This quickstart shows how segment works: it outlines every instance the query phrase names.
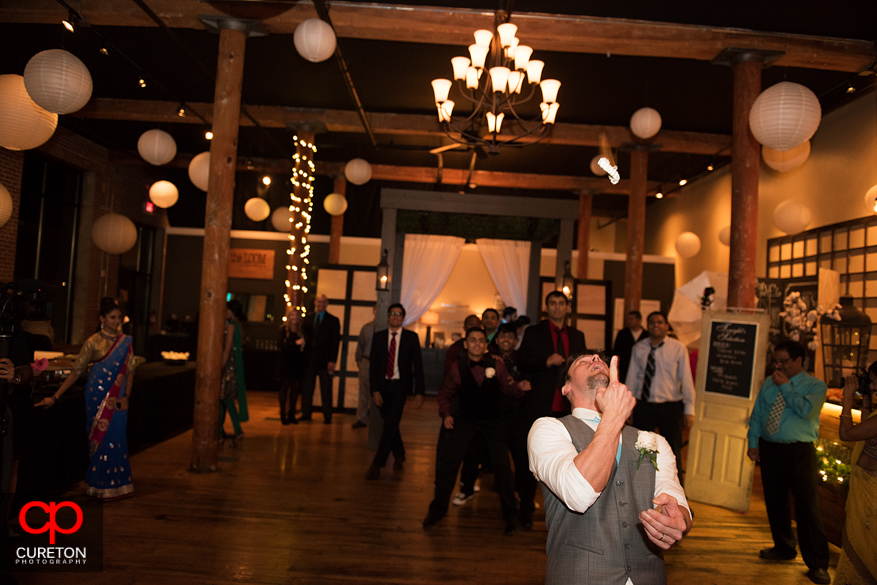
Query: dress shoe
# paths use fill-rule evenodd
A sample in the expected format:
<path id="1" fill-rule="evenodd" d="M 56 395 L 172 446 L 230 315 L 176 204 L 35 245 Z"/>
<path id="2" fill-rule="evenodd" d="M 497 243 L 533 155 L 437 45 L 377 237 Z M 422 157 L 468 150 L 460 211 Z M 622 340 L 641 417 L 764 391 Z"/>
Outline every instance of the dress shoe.
<path id="1" fill-rule="evenodd" d="M 358 420 L 352 424 L 352 429 L 358 429 L 367 427 L 367 424 L 359 420 Z"/>
<path id="2" fill-rule="evenodd" d="M 523 528 L 527 530 L 532 529 L 533 525 L 532 512 L 524 510 L 520 510 L 520 523 Z"/>
<path id="3" fill-rule="evenodd" d="M 380 475 L 380 468 L 375 465 L 371 465 L 368 470 L 365 476 L 366 480 L 375 480 L 379 479 Z"/>
<path id="4" fill-rule="evenodd" d="M 517 533 L 517 529 L 515 519 L 511 517 L 511 519 L 506 520 L 504 531 L 504 536 L 515 536 Z"/>
<path id="5" fill-rule="evenodd" d="M 294 415 L 290 415 L 288 418 L 289 424 L 294 424 L 292 425 L 298 424 L 298 421 Z"/>
<path id="6" fill-rule="evenodd" d="M 289 425 L 290 423 L 289 418 L 285 416 L 282 415 L 281 418 L 281 424 L 284 425 Z"/>
<path id="7" fill-rule="evenodd" d="M 297 419 L 299 420 L 297 421 L 311 421 L 312 418 L 311 415 L 303 415 Z"/>
<path id="8" fill-rule="evenodd" d="M 424 531 L 429 531 L 441 520 L 443 516 L 436 514 L 430 511 L 424 520 L 423 519 L 422 526 Z"/>
<path id="9" fill-rule="evenodd" d="M 815 569 L 810 569 L 806 574 L 809 579 L 813 582 L 819 584 L 831 584 L 831 579 L 826 569 L 824 568 L 817 568 Z"/>
<path id="10" fill-rule="evenodd" d="M 796 551 L 786 552 L 778 551 L 776 547 L 766 549 L 762 549 L 759 554 L 760 558 L 773 561 L 782 561 L 793 560 L 796 556 Z"/>

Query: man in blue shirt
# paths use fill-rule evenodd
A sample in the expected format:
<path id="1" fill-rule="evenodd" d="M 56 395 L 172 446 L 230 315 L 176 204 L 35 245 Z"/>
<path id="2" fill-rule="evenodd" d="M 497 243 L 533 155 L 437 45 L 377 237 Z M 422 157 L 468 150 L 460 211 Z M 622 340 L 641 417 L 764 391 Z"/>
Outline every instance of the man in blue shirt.
<path id="1" fill-rule="evenodd" d="M 795 501 L 798 540 L 803 558 L 809 569 L 807 576 L 815 583 L 831 583 L 827 570 L 829 558 L 828 545 L 820 515 L 817 494 L 818 468 L 814 444 L 818 437 L 820 411 L 825 400 L 827 387 L 825 383 L 804 372 L 805 349 L 799 344 L 788 340 L 777 345 L 774 351 L 775 372 L 764 383 L 757 398 L 749 423 L 747 456 L 754 461 L 761 463 L 761 474 L 767 512 L 775 547 L 760 550 L 760 557 L 767 560 L 790 560 L 796 557 L 795 540 L 791 527 L 790 491 Z"/>

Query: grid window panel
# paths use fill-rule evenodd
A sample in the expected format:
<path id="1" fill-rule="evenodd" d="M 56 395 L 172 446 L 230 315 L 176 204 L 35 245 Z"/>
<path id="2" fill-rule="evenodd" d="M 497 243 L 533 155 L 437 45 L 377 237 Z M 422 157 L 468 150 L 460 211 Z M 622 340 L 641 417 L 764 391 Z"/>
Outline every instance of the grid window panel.
<path id="1" fill-rule="evenodd" d="M 849 248 L 859 248 L 864 247 L 865 243 L 865 230 L 863 226 L 858 228 L 852 228 L 849 233 Z"/>
<path id="2" fill-rule="evenodd" d="M 781 260 L 784 261 L 790 260 L 792 257 L 792 243 L 785 243 L 781 245 Z"/>
<path id="3" fill-rule="evenodd" d="M 805 242 L 802 240 L 793 242 L 792 258 L 797 259 L 803 258 L 805 254 Z"/>
<path id="4" fill-rule="evenodd" d="M 806 256 L 813 256 L 818 254 L 818 248 L 817 243 L 818 241 L 816 237 L 811 237 L 806 240 Z"/>

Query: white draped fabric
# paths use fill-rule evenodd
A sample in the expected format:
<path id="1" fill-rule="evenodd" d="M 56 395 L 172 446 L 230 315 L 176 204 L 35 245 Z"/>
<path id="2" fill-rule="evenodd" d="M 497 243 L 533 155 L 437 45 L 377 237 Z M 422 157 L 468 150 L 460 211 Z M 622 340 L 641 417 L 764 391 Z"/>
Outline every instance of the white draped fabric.
<path id="1" fill-rule="evenodd" d="M 465 240 L 457 237 L 405 234 L 404 255 L 400 300 L 406 311 L 406 317 L 403 324 L 408 325 L 416 321 L 427 312 L 445 285 L 461 253 Z"/>
<path id="2" fill-rule="evenodd" d="M 516 307 L 521 315 L 526 312 L 529 268 L 530 242 L 492 239 L 477 239 L 476 243 L 491 277 L 506 306 Z"/>

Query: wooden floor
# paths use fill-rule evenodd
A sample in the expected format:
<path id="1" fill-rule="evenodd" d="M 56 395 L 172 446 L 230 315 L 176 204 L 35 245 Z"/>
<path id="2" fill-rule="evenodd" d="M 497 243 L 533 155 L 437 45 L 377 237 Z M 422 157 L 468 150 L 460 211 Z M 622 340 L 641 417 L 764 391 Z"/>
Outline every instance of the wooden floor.
<path id="1" fill-rule="evenodd" d="M 402 472 L 393 472 L 389 464 L 379 481 L 366 482 L 363 477 L 374 453 L 366 447 L 367 429 L 351 430 L 352 416 L 336 415 L 331 425 L 324 425 L 318 413 L 310 423 L 281 427 L 273 393 L 250 393 L 251 420 L 244 424 L 246 439 L 238 450 L 227 445 L 220 458 L 220 472 L 203 475 L 190 474 L 191 431 L 132 457 L 136 493 L 132 498 L 104 505 L 105 572 L 101 574 L 16 574 L 19 583 L 80 584 L 210 584 L 497 583 L 542 583 L 544 574 L 546 529 L 542 515 L 537 513 L 535 528 L 511 538 L 503 535 L 498 501 L 489 476 L 481 479 L 483 490 L 463 507 L 452 506 L 449 515 L 428 534 L 419 526 L 432 498 L 435 446 L 439 422 L 435 400 L 428 400 L 420 412 L 408 404 L 402 426 L 408 459 Z M 757 550 L 772 545 L 757 477 L 751 511 L 745 515 L 693 502 L 695 528 L 682 543 L 666 556 L 670 584 L 808 583 L 803 562 L 768 563 L 758 559 Z M 831 574 L 840 550 L 831 546 Z"/>

